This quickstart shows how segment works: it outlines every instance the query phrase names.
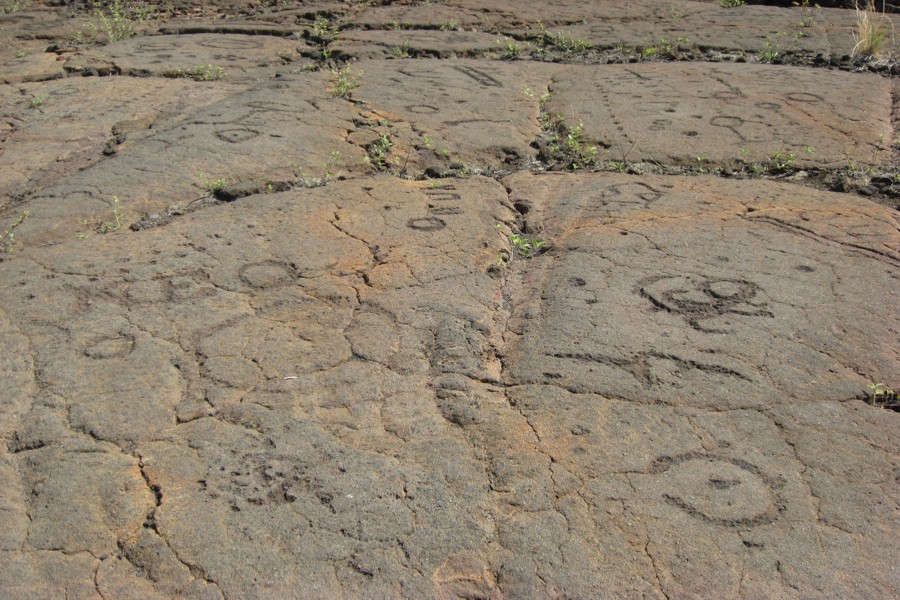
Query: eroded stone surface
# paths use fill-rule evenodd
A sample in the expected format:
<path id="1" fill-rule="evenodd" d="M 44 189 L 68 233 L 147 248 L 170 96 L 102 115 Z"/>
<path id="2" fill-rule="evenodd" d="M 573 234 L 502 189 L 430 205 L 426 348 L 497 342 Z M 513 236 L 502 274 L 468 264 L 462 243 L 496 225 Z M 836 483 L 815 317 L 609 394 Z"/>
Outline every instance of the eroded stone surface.
<path id="1" fill-rule="evenodd" d="M 376 113 L 390 120 L 408 123 L 412 130 L 410 144 L 417 150 L 410 156 L 424 167 L 455 162 L 478 168 L 495 167 L 527 160 L 536 154 L 530 143 L 540 134 L 538 98 L 532 92 L 543 87 L 553 66 L 529 65 L 467 60 L 442 61 L 424 59 L 413 61 L 398 60 L 386 62 L 362 61 L 358 63 L 361 73 L 359 89 L 353 92 L 353 98 L 366 103 Z"/>
<path id="2" fill-rule="evenodd" d="M 0 97 L 6 109 L 4 122 L 9 126 L 3 134 L 2 158 L 7 167 L 0 174 L 0 205 L 7 204 L 9 198 L 25 193 L 35 193 L 101 161 L 105 152 L 124 150 L 151 133 L 151 128 L 167 120 L 179 121 L 186 111 L 190 112 L 240 91 L 242 87 L 230 84 L 213 87 L 197 85 L 192 82 L 156 79 L 143 81 L 132 79 L 71 79 L 21 85 L 0 91 Z M 120 186 L 127 186 L 128 173 L 121 172 L 118 178 Z M 61 139 L 66 143 L 52 143 Z"/>
<path id="3" fill-rule="evenodd" d="M 9 71 L 0 123 L 2 232 L 24 219 L 0 245 L 0 560 L 0 596 L 14 598 L 680 598 L 897 597 L 897 416 L 861 401 L 869 383 L 900 381 L 896 296 L 900 250 L 896 211 L 852 194 L 760 179 L 634 174 L 655 160 L 667 169 L 768 161 L 776 151 L 796 152 L 796 165 L 830 169 L 846 160 L 879 166 L 880 190 L 890 189 L 894 128 L 890 80 L 873 75 L 783 66 L 709 63 L 590 64 L 599 54 L 549 55 L 565 65 L 535 60 L 536 41 L 503 36 L 611 27 L 603 42 L 674 36 L 685 23 L 708 23 L 703 43 L 753 51 L 793 9 L 721 9 L 716 2 L 551 3 L 459 2 L 373 6 L 336 2 L 258 4 L 175 2 L 176 19 L 145 22 L 139 31 L 165 33 L 72 53 L 73 27 L 85 13 L 42 9 L 0 19 L 0 37 L 31 52 L 58 40 L 55 63 L 119 64 L 145 75 L 25 82 L 28 68 Z M 848 12 L 824 10 L 803 44 L 832 58 Z M 540 172 L 569 165 L 546 156 L 601 142 L 600 172 Z M 208 82 L 155 76 L 195 60 L 241 74 Z M 204 42 L 245 40 L 267 50 L 202 54 Z M 282 61 L 278 47 L 317 61 L 318 70 Z M 4 46 L 0 64 L 17 58 Z M 371 58 L 344 65 L 344 55 Z"/>
<path id="4" fill-rule="evenodd" d="M 368 30 L 343 32 L 333 46 L 334 52 L 361 59 L 393 57 L 397 58 L 420 57 L 437 57 L 442 58 L 475 56 L 490 52 L 502 53 L 505 42 L 503 37 L 489 33 L 473 31 Z"/>
<path id="5" fill-rule="evenodd" d="M 842 196 L 792 192 L 771 183 L 724 182 L 621 177 L 588 178 L 521 175 L 511 178 L 513 200 L 528 205 L 542 236 L 552 240 L 561 257 L 547 262 L 549 280 L 540 304 L 522 306 L 522 360 L 514 369 L 518 378 L 538 383 L 552 381 L 571 389 L 640 401 L 704 407 L 758 408 L 780 404 L 782 397 L 811 400 L 827 395 L 849 395 L 853 374 L 869 364 L 892 370 L 888 378 L 896 377 L 896 354 L 883 352 L 897 325 L 880 318 L 893 302 L 892 278 L 900 258 L 890 214 L 874 206 L 841 205 Z M 886 327 L 872 333 L 871 344 L 862 344 L 867 323 L 879 319 Z M 849 273 L 835 280 L 834 269 L 856 263 Z M 767 245 L 754 253 L 755 239 L 766 238 Z M 558 198 L 559 205 L 547 206 L 547 198 Z M 798 379 L 816 383 L 797 386 Z"/>
<path id="6" fill-rule="evenodd" d="M 131 38 L 101 47 L 78 52 L 65 63 L 68 70 L 82 71 L 90 69 L 107 72 L 113 70 L 124 75 L 158 75 L 191 77 L 203 80 L 233 78 L 254 68 L 290 63 L 298 59 L 300 51 L 306 48 L 306 44 L 271 36 L 235 34 L 196 34 L 192 35 L 165 35 Z"/>
<path id="7" fill-rule="evenodd" d="M 849 162 L 877 165 L 890 161 L 891 117 L 889 108 L 891 89 L 888 81 L 877 76 L 778 66 L 681 63 L 671 64 L 610 65 L 603 70 L 573 66 L 553 74 L 548 113 L 568 116 L 568 123 L 584 123 L 585 138 L 606 147 L 611 160 L 653 160 L 664 163 L 732 165 L 739 162 L 772 164 L 793 153 L 791 164 L 805 167 L 844 166 Z"/>
<path id="8" fill-rule="evenodd" d="M 36 238 L 52 239 L 90 233 L 92 229 L 114 219 L 116 197 L 130 224 L 145 214 L 163 213 L 173 206 L 184 209 L 204 198 L 209 188 L 250 182 L 265 190 L 267 183 L 299 179 L 305 174 L 322 178 L 330 168 L 336 173 L 352 168 L 364 172 L 373 170 L 363 162 L 364 150 L 345 141 L 346 131 L 353 128 L 351 119 L 358 114 L 346 101 L 332 96 L 328 77 L 324 74 L 304 72 L 260 84 L 243 93 L 231 95 L 225 99 L 156 126 L 146 137 L 120 150 L 113 146 L 114 156 L 34 194 L 24 206 L 34 215 L 23 227 L 23 234 L 30 229 Z M 267 164 L 265 178 L 258 178 L 260 164 Z M 335 152 L 339 153 L 334 165 L 329 164 Z M 191 85 L 170 81 L 173 86 Z"/>

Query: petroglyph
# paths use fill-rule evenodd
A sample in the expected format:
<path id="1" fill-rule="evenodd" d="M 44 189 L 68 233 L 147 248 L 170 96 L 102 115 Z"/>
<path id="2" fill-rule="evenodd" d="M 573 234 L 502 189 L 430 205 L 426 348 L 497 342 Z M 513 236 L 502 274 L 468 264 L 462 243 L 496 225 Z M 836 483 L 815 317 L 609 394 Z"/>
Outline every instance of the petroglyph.
<path id="1" fill-rule="evenodd" d="M 890 60 L 852 57 L 853 10 L 748 6 L 726 9 L 713 2 L 448 0 L 442 3 L 225 3 L 181 3 L 132 23 L 136 35 L 103 45 L 111 33 L 83 3 L 30 3 L 0 16 L 0 366 L 0 548 L 0 598 L 641 598 L 898 597 L 897 415 L 865 395 L 900 385 L 896 299 L 900 246 L 895 210 L 896 67 Z"/>

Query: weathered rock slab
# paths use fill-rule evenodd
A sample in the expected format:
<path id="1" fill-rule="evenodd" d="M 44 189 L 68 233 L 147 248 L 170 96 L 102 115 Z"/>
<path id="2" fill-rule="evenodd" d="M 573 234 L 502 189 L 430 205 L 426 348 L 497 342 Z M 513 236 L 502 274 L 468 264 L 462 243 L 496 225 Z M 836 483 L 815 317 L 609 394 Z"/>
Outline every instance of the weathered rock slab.
<path id="1" fill-rule="evenodd" d="M 502 55 L 505 42 L 502 36 L 478 31 L 432 31 L 410 30 L 363 30 L 341 33 L 330 48 L 332 52 L 359 59 L 383 58 L 390 57 L 398 58 L 419 57 L 449 58 L 479 56 L 491 52 Z"/>
<path id="2" fill-rule="evenodd" d="M 518 381 L 559 384 L 567 389 L 642 402 L 710 408 L 759 409 L 787 401 L 853 397 L 861 382 L 853 374 L 869 372 L 888 379 L 898 378 L 898 356 L 888 342 L 900 328 L 893 310 L 894 276 L 900 261 L 900 244 L 889 209 L 870 203 L 848 202 L 843 195 L 801 190 L 776 183 L 599 175 L 566 177 L 520 174 L 506 179 L 512 201 L 528 207 L 529 222 L 556 250 L 545 259 L 547 286 L 523 303 L 518 318 L 526 332 L 510 368 Z M 541 276 L 532 268 L 524 277 L 532 287 Z"/>
<path id="3" fill-rule="evenodd" d="M 0 16 L 0 86 L 0 528 L 0 598 L 224 599 L 229 598 L 897 598 L 898 415 L 871 390 L 900 382 L 898 290 L 900 247 L 896 211 L 868 200 L 890 201 L 896 185 L 897 84 L 886 77 L 823 69 L 847 48 L 851 12 L 745 7 L 724 10 L 716 1 L 550 2 L 455 0 L 439 3 L 174 1 L 166 13 L 135 24 L 136 38 L 100 47 L 107 34 L 78 35 L 93 14 L 79 3 Z M 818 68 L 713 62 L 681 64 L 660 59 L 795 60 Z M 69 71 L 112 75 L 48 80 L 67 59 Z M 812 189 L 809 174 L 860 195 Z M 625 174 L 655 168 L 661 172 L 710 171 L 704 176 Z M 595 161 L 566 159 L 600 145 Z M 796 48 L 774 47 L 797 31 Z M 853 68 L 884 69 L 876 60 Z"/>
<path id="4" fill-rule="evenodd" d="M 352 168 L 367 173 L 373 169 L 363 162 L 364 149 L 346 142 L 347 131 L 353 129 L 352 118 L 358 114 L 347 101 L 332 96 L 328 76 L 320 73 L 302 73 L 264 82 L 242 92 L 192 110 L 190 106 L 176 119 L 162 121 L 133 143 L 110 147 L 112 156 L 34 193 L 23 206 L 33 215 L 21 230 L 38 239 L 50 240 L 90 233 L 104 222 L 112 222 L 116 210 L 121 210 L 125 226 L 148 214 L 162 214 L 175 207 L 180 212 L 205 199 L 212 188 L 251 182 L 264 191 L 270 182 L 300 181 L 307 175 L 322 179 L 330 169 L 336 177 Z M 158 81 L 146 88 L 190 89 L 189 94 L 178 101 L 190 100 L 192 91 L 202 94 L 209 84 L 204 82 Z M 141 89 L 140 80 L 117 80 L 117 85 L 131 85 L 134 90 Z M 260 170 L 265 169 L 266 177 L 259 179 Z"/>
<path id="5" fill-rule="evenodd" d="M 234 77 L 255 68 L 290 63 L 300 58 L 300 51 L 308 47 L 301 42 L 271 36 L 236 34 L 195 34 L 191 35 L 163 35 L 131 38 L 100 47 L 77 52 L 66 61 L 67 70 L 79 72 L 92 69 L 98 72 L 107 73 L 113 71 L 123 75 L 160 75 L 210 80 Z"/>
<path id="6" fill-rule="evenodd" d="M 583 123 L 585 139 L 608 148 L 607 159 L 619 161 L 643 160 L 697 166 L 708 164 L 727 166 L 757 163 L 772 166 L 780 162 L 792 167 L 839 167 L 854 164 L 883 165 L 891 161 L 890 141 L 894 136 L 890 110 L 891 84 L 879 76 L 779 66 L 722 64 L 670 63 L 589 67 L 573 66 L 555 73 L 550 88 L 552 97 L 545 107 L 549 114 L 566 116 L 568 123 Z"/>
<path id="7" fill-rule="evenodd" d="M 467 60 L 363 61 L 356 63 L 362 74 L 359 88 L 353 91 L 353 97 L 389 120 L 409 123 L 412 129 L 410 144 L 415 151 L 409 153 L 414 164 L 425 167 L 456 162 L 472 168 L 494 168 L 531 159 L 536 153 L 530 144 L 540 133 L 538 100 L 533 92 L 544 87 L 553 66 Z"/>
<path id="8" fill-rule="evenodd" d="M 197 85 L 192 82 L 156 79 L 150 80 L 102 78 L 71 79 L 25 84 L 0 90 L 0 98 L 6 108 L 6 130 L 2 136 L 2 155 L 6 168 L 0 174 L 0 205 L 7 203 L 10 197 L 20 194 L 37 192 L 100 161 L 106 152 L 117 148 L 122 151 L 149 133 L 152 126 L 168 119 L 177 120 L 187 111 L 195 110 L 240 91 L 243 87 L 230 84 L 213 87 Z M 61 139 L 66 140 L 62 145 L 53 142 Z M 127 174 L 121 173 L 117 179 L 122 180 Z"/>
<path id="9" fill-rule="evenodd" d="M 9 532 L 37 551 L 59 548 L 102 558 L 97 580 L 124 597 L 182 594 L 188 597 L 287 595 L 312 581 L 312 596 L 377 594 L 406 597 L 478 592 L 487 597 L 529 598 L 561 590 L 570 595 L 711 595 L 710 572 L 726 597 L 750 588 L 762 596 L 883 595 L 896 588 L 888 562 L 896 549 L 896 517 L 888 508 L 854 516 L 855 506 L 889 507 L 895 501 L 892 415 L 855 400 L 866 379 L 900 376 L 891 283 L 898 259 L 898 237 L 883 206 L 772 183 L 611 175 L 517 174 L 499 182 L 476 177 L 431 184 L 383 176 L 245 198 L 194 212 L 155 229 L 90 237 L 78 246 L 35 248 L 0 267 L 14 285 L 0 290 L 8 321 L 28 333 L 30 362 L 9 370 L 32 375 L 42 394 L 9 407 L 20 416 L 2 474 L 12 507 L 25 502 L 36 521 L 23 530 L 11 511 Z M 529 260 L 517 255 L 505 235 L 518 214 L 527 214 L 531 233 L 550 243 L 549 250 Z M 105 475 L 95 502 L 64 509 L 55 498 L 76 492 L 84 469 Z M 60 521 L 89 523 L 91 538 L 60 527 Z M 30 573 L 45 568 L 36 555 L 26 561 Z M 41 304 L 15 301 L 41 293 Z"/>

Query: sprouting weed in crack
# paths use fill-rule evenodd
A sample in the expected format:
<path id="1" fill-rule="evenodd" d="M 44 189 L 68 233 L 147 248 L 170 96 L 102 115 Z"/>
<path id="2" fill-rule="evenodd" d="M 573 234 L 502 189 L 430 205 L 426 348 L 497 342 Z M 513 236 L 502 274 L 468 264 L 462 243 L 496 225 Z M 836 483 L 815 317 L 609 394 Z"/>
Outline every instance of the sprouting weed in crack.
<path id="1" fill-rule="evenodd" d="M 523 44 L 511 38 L 503 36 L 503 39 L 496 40 L 495 45 L 504 49 L 503 59 L 511 60 L 519 57 L 529 45 L 527 43 Z"/>
<path id="2" fill-rule="evenodd" d="M 394 47 L 392 50 L 393 55 L 398 58 L 408 58 L 411 56 L 410 51 L 409 42 L 405 40 L 404 41 L 401 46 Z"/>
<path id="3" fill-rule="evenodd" d="M 291 164 L 298 182 L 293 185 L 306 188 L 312 188 L 324 186 L 330 181 L 336 178 L 341 179 L 341 173 L 335 173 L 333 170 L 337 165 L 341 155 L 340 150 L 333 150 L 330 154 L 329 159 L 322 164 L 324 174 L 321 178 L 312 176 L 307 173 L 298 173 L 299 163 L 295 162 Z"/>
<path id="4" fill-rule="evenodd" d="M 565 163 L 567 168 L 574 171 L 582 168 L 594 166 L 598 155 L 598 150 L 596 146 L 588 145 L 583 141 L 584 125 L 580 122 L 574 126 L 566 126 L 564 116 L 560 114 L 553 116 L 546 112 L 542 111 L 539 117 L 546 141 L 544 146 L 546 159 L 550 159 L 556 162 Z"/>
<path id="5" fill-rule="evenodd" d="M 388 134 L 382 134 L 376 140 L 367 147 L 367 155 L 363 160 L 372 164 L 378 169 L 382 170 L 387 168 L 387 156 L 393 146 L 393 142 Z"/>
<path id="6" fill-rule="evenodd" d="M 117 196 L 113 196 L 113 221 L 103 221 L 98 227 L 97 231 L 100 233 L 109 233 L 121 230 L 124 226 L 123 218 L 123 214 L 120 207 L 120 200 Z"/>
<path id="7" fill-rule="evenodd" d="M 339 98 L 346 99 L 350 97 L 350 91 L 360 86 L 359 80 L 363 74 L 361 70 L 354 74 L 349 66 L 342 69 L 335 69 L 331 70 L 332 80 L 332 88 L 331 92 L 334 97 Z"/>
<path id="8" fill-rule="evenodd" d="M 30 5 L 32 3 L 27 0 L 6 0 L 0 4 L 0 15 L 19 12 Z"/>
<path id="9" fill-rule="evenodd" d="M 894 410 L 900 410 L 900 398 L 895 390 L 889 388 L 883 383 L 872 383 L 867 386 L 870 404 Z"/>
<path id="10" fill-rule="evenodd" d="M 809 0 L 802 0 L 800 7 L 801 19 L 799 23 L 801 27 L 807 28 L 812 27 L 815 23 L 815 17 L 813 12 L 813 8 L 810 4 Z M 821 7 L 817 4 L 815 4 L 815 10 L 821 10 Z"/>
<path id="11" fill-rule="evenodd" d="M 527 236 L 518 232 L 512 231 L 506 236 L 515 253 L 525 258 L 532 258 L 545 251 L 547 243 L 533 236 Z M 497 230 L 503 235 L 503 225 L 498 223 L 496 226 Z M 498 259 L 498 264 L 505 261 L 502 257 Z"/>
<path id="12" fill-rule="evenodd" d="M 760 61 L 769 63 L 779 61 L 784 59 L 785 55 L 795 50 L 799 40 L 807 35 L 802 32 L 796 32 L 791 36 L 784 32 L 780 32 L 773 36 L 768 36 L 760 55 Z M 785 42 L 790 38 L 790 43 L 785 46 Z"/>
<path id="13" fill-rule="evenodd" d="M 163 77 L 176 78 L 183 78 L 192 79 L 195 81 L 214 81 L 226 78 L 227 74 L 223 67 L 211 64 L 199 65 L 190 70 L 179 69 L 161 74 Z"/>
<path id="14" fill-rule="evenodd" d="M 331 43 L 334 39 L 338 31 L 338 27 L 330 23 L 329 19 L 323 16 L 318 16 L 314 21 L 312 26 L 305 30 L 305 36 L 324 47 Z"/>
<path id="15" fill-rule="evenodd" d="M 157 12 L 154 6 L 146 2 L 140 1 L 114 0 L 110 2 L 104 3 L 92 13 L 92 20 L 85 24 L 86 28 L 96 34 L 101 31 L 106 37 L 107 42 L 111 43 L 133 37 L 139 24 L 155 16 Z"/>
<path id="16" fill-rule="evenodd" d="M 209 179 L 202 171 L 198 175 L 201 184 L 206 191 L 212 194 L 225 188 L 229 184 L 226 178 Z"/>
<path id="17" fill-rule="evenodd" d="M 790 171 L 797 157 L 796 153 L 783 150 L 776 152 L 769 157 L 769 161 L 770 170 L 780 173 L 784 173 Z"/>
<path id="18" fill-rule="evenodd" d="M 26 210 L 21 213 L 17 218 L 4 232 L 0 237 L 0 252 L 7 254 L 13 254 L 15 251 L 15 230 L 30 216 L 30 212 Z"/>
<path id="19" fill-rule="evenodd" d="M 545 46 L 548 45 L 555 49 L 560 51 L 565 55 L 569 57 L 579 54 L 585 53 L 593 47 L 585 38 L 576 37 L 570 31 L 562 31 L 554 33 L 550 33 L 542 28 L 540 39 Z"/>

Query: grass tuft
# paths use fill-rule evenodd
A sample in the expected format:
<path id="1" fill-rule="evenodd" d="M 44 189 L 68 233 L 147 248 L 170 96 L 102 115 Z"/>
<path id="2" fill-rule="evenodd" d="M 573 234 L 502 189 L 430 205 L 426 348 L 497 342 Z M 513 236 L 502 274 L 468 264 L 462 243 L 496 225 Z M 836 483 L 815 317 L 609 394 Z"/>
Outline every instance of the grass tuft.
<path id="1" fill-rule="evenodd" d="M 889 45 L 893 39 L 894 34 L 892 21 L 884 14 L 879 14 L 876 9 L 873 0 L 869 0 L 862 9 L 857 1 L 856 10 L 857 25 L 853 35 L 856 44 L 853 49 L 852 56 L 858 56 L 875 57 L 884 51 Z"/>

